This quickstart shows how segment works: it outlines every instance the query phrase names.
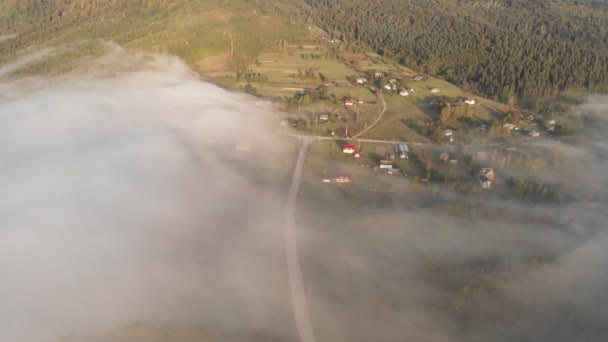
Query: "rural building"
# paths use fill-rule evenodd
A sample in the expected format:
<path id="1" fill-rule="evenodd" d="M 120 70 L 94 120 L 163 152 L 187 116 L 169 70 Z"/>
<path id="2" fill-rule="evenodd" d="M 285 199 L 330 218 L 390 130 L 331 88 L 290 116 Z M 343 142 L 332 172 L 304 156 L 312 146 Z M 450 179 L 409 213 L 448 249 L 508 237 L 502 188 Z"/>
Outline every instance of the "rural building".
<path id="1" fill-rule="evenodd" d="M 410 93 L 406 90 L 405 89 L 401 90 L 399 94 L 402 96 L 408 96 L 409 94 Z"/>
<path id="2" fill-rule="evenodd" d="M 384 73 L 380 71 L 377 71 L 374 73 L 374 77 L 378 78 L 382 78 L 384 77 Z"/>
<path id="3" fill-rule="evenodd" d="M 444 130 L 444 134 L 445 136 L 449 136 L 449 137 L 453 136 L 454 133 L 453 130 L 449 129 L 445 129 L 447 130 Z"/>
<path id="4" fill-rule="evenodd" d="M 466 99 L 464 102 L 469 105 L 473 105 L 475 104 L 475 100 L 473 99 Z"/>
<path id="5" fill-rule="evenodd" d="M 322 121 L 328 121 L 329 119 L 329 114 L 327 113 L 322 113 L 324 114 L 319 114 L 319 120 Z"/>
<path id="6" fill-rule="evenodd" d="M 389 160 L 381 160 L 380 163 L 380 169 L 389 169 L 387 170 L 393 169 L 393 161 Z"/>
<path id="7" fill-rule="evenodd" d="M 480 172 L 479 176 L 479 180 L 480 186 L 484 189 L 490 189 L 492 185 L 492 183 L 495 179 L 495 174 L 492 168 L 483 168 Z"/>
<path id="8" fill-rule="evenodd" d="M 364 100 L 358 99 L 357 102 L 357 104 L 364 104 L 365 103 Z"/>
<path id="9" fill-rule="evenodd" d="M 344 184 L 353 182 L 352 181 L 352 175 L 348 174 L 340 174 L 335 177 L 335 182 L 339 184 Z"/>
<path id="10" fill-rule="evenodd" d="M 383 87 L 387 90 L 391 90 L 392 88 L 390 84 L 387 84 Z"/>
<path id="11" fill-rule="evenodd" d="M 399 144 L 398 147 L 400 158 L 404 159 L 408 159 L 410 157 L 408 156 L 409 150 L 407 144 Z"/>
<path id="12" fill-rule="evenodd" d="M 417 75 L 412 78 L 416 81 L 420 81 L 424 80 L 424 75 Z"/>
<path id="13" fill-rule="evenodd" d="M 356 79 L 356 83 L 359 84 L 363 84 L 367 82 L 367 78 L 363 77 L 359 77 Z"/>
<path id="14" fill-rule="evenodd" d="M 357 151 L 357 147 L 355 145 L 349 144 L 345 144 L 342 149 L 344 154 L 352 154 L 356 152 Z"/>
<path id="15" fill-rule="evenodd" d="M 357 102 L 353 99 L 345 99 L 344 101 L 344 105 L 351 106 L 355 104 Z"/>
<path id="16" fill-rule="evenodd" d="M 508 130 L 515 130 L 513 129 L 517 130 L 518 128 L 515 124 L 511 123 L 506 123 L 502 126 Z"/>
<path id="17" fill-rule="evenodd" d="M 430 92 L 435 93 L 439 92 L 439 89 L 437 88 L 432 88 L 431 87 Z"/>

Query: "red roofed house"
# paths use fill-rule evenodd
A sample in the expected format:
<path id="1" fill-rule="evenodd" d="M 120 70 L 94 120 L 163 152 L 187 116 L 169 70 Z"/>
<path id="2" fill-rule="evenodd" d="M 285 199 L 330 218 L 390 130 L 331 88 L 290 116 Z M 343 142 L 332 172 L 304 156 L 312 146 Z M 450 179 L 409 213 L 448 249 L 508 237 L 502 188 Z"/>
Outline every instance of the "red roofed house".
<path id="1" fill-rule="evenodd" d="M 351 106 L 355 104 L 357 102 L 353 99 L 345 99 L 344 101 L 344 105 L 346 105 Z"/>
<path id="2" fill-rule="evenodd" d="M 352 154 L 356 152 L 357 150 L 357 146 L 350 144 L 346 144 L 344 145 L 343 146 L 343 153 L 350 154 Z"/>

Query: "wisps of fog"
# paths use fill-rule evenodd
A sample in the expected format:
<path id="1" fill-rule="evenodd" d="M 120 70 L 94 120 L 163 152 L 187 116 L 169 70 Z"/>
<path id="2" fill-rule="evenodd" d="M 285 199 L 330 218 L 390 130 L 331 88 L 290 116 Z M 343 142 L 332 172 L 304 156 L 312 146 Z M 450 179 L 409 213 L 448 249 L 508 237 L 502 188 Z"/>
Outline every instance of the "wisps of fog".
<path id="1" fill-rule="evenodd" d="M 96 61 L 88 71 L 68 78 L 42 79 L 5 83 L 0 89 L 0 249 L 0 341 L 56 341 L 57 336 L 92 336 L 133 322 L 199 329 L 213 335 L 229 334 L 289 337 L 293 331 L 286 282 L 281 235 L 283 192 L 275 187 L 261 185 L 251 174 L 290 172 L 282 163 L 291 161 L 270 128 L 277 124 L 269 108 L 241 95 L 231 93 L 202 81 L 176 58 L 155 55 L 130 56 L 118 53 Z"/>
<path id="2" fill-rule="evenodd" d="M 18 59 L 2 65 L 0 65 L 0 79 L 21 68 L 31 63 L 39 61 L 52 55 L 57 49 L 49 48 L 47 49 L 43 49 L 39 51 L 35 52 L 29 52 L 24 56 Z"/>
<path id="3" fill-rule="evenodd" d="M 318 334 L 332 341 L 386 341 L 409 340 L 432 341 L 604 341 L 608 335 L 608 302 L 603 292 L 608 286 L 608 233 L 606 229 L 608 201 L 608 148 L 605 116 L 597 116 L 598 120 L 580 132 L 580 140 L 576 146 L 547 140 L 537 145 L 521 145 L 521 152 L 530 149 L 559 154 L 560 164 L 539 171 L 519 170 L 519 176 L 547 182 L 564 193 L 563 200 L 555 203 L 519 199 L 489 192 L 474 199 L 442 191 L 441 187 L 432 195 L 432 186 L 394 185 L 400 189 L 390 194 L 342 189 L 328 191 L 321 185 L 312 184 L 319 174 L 311 174 L 312 183 L 303 189 L 301 224 L 310 234 L 305 243 L 305 273 L 310 277 L 313 318 Z M 606 113 L 604 98 L 592 97 L 580 110 Z M 455 207 L 458 215 L 444 208 Z M 355 182 L 364 177 L 355 175 Z"/>
<path id="4" fill-rule="evenodd" d="M 0 341 L 54 341 L 58 335 L 94 336 L 136 322 L 158 326 L 185 327 L 207 332 L 212 340 L 296 341 L 283 250 L 283 213 L 290 170 L 294 161 L 293 144 L 274 135 L 277 120 L 265 104 L 201 81 L 177 58 L 155 55 L 129 55 L 117 50 L 63 77 L 0 82 L 0 275 Z M 433 195 L 404 180 L 394 193 L 373 193 L 323 185 L 307 164 L 296 215 L 304 278 L 317 341 L 604 341 L 608 333 L 608 303 L 603 291 L 608 285 L 608 237 L 604 229 L 608 218 L 608 149 L 605 126 L 605 98 L 593 97 L 580 111 L 599 113 L 594 129 L 576 146 L 550 142 L 542 147 L 560 153 L 563 163 L 533 177 L 547 180 L 569 194 L 563 202 L 544 204 L 489 195 L 472 200 L 456 194 Z M 446 205 L 466 205 L 461 216 L 445 210 Z M 480 207 L 493 209 L 497 218 L 475 215 Z M 500 210 L 522 216 L 516 220 L 500 214 Z"/>

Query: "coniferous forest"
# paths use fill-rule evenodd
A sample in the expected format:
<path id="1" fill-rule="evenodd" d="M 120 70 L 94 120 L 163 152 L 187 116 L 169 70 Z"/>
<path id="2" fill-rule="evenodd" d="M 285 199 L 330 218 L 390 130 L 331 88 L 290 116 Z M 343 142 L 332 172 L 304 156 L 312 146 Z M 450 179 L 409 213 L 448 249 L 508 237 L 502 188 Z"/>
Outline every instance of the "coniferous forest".
<path id="1" fill-rule="evenodd" d="M 313 9 L 311 19 L 338 38 L 350 43 L 353 49 L 370 47 L 382 55 L 394 58 L 405 65 L 426 73 L 441 76 L 454 84 L 504 102 L 517 98 L 532 97 L 579 91 L 593 92 L 606 91 L 608 87 L 608 2 L 587 0 L 431 0 L 427 1 L 395 0 L 372 1 L 364 0 L 305 0 Z"/>

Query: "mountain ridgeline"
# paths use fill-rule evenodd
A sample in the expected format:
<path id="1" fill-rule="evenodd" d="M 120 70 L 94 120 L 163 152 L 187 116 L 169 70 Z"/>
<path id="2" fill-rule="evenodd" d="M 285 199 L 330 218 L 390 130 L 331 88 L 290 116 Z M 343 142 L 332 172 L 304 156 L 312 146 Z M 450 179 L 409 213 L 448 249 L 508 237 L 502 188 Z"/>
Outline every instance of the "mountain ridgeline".
<path id="1" fill-rule="evenodd" d="M 573 91 L 599 92 L 608 90 L 608 2 L 597 1 L 529 0 L 433 0 L 429 1 L 387 0 L 378 2 L 363 0 L 305 0 L 313 9 L 312 17 L 322 27 L 355 46 L 370 47 L 383 55 L 397 59 L 400 63 L 418 70 L 443 77 L 450 82 L 504 102 L 517 98 L 541 96 Z"/>

